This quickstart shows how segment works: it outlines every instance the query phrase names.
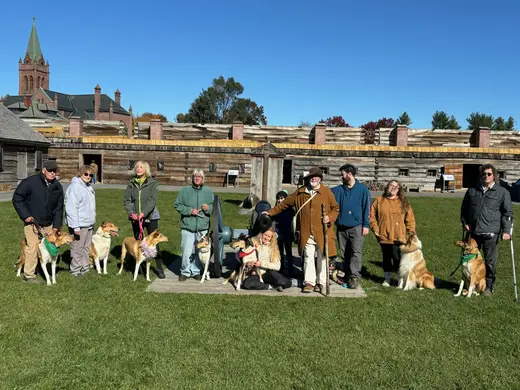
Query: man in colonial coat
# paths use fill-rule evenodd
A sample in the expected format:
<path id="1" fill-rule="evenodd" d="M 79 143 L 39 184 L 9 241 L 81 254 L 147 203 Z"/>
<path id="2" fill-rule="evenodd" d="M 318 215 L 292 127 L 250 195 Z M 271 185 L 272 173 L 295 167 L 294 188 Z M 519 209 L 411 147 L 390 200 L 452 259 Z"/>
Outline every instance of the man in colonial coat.
<path id="1" fill-rule="evenodd" d="M 323 176 L 321 169 L 313 167 L 304 179 L 305 185 L 299 188 L 281 203 L 269 210 L 268 215 L 272 217 L 291 207 L 295 208 L 296 216 L 296 233 L 299 252 L 304 261 L 304 286 L 302 292 L 307 294 L 313 291 L 321 292 L 328 280 L 328 271 L 325 264 L 325 252 L 324 223 L 328 230 L 328 243 L 329 257 L 336 256 L 335 236 L 332 228 L 339 214 L 339 207 L 331 190 L 322 184 Z M 322 205 L 325 205 L 326 215 L 322 218 Z M 315 254 L 317 254 L 317 262 L 315 263 Z"/>

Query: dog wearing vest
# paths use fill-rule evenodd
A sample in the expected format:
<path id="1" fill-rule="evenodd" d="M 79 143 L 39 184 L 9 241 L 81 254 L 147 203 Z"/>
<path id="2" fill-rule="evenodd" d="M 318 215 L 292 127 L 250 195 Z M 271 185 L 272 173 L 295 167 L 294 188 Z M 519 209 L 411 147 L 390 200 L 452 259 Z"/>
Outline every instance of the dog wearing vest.
<path id="1" fill-rule="evenodd" d="M 424 289 L 435 289 L 433 272 L 432 273 L 427 270 L 425 261 L 422 250 L 422 244 L 415 233 L 409 233 L 406 242 L 400 245 L 401 257 L 399 271 L 399 281 L 398 288 L 405 290 L 411 290 L 415 288 Z"/>
<path id="2" fill-rule="evenodd" d="M 111 245 L 111 236 L 118 236 L 119 228 L 111 222 L 105 221 L 98 227 L 96 233 L 92 237 L 92 242 L 90 248 L 89 260 L 91 265 L 94 263 L 98 274 L 102 274 L 101 269 L 100 261 L 103 261 L 103 274 L 107 274 L 107 269 L 108 257 Z"/>
<path id="3" fill-rule="evenodd" d="M 58 253 L 61 246 L 69 244 L 73 241 L 73 236 L 59 229 L 48 234 L 42 238 L 38 246 L 37 256 L 46 278 L 47 285 L 56 284 L 56 266 L 58 259 Z M 16 265 L 17 269 L 17 276 L 21 275 L 23 265 L 25 264 L 25 254 L 26 242 L 23 238 L 21 245 L 21 254 Z M 47 264 L 51 263 L 51 268 L 52 280 L 47 269 Z"/>
<path id="4" fill-rule="evenodd" d="M 138 272 L 141 264 L 146 261 L 146 280 L 151 281 L 149 277 L 150 265 L 151 259 L 157 257 L 157 244 L 168 241 L 168 238 L 159 232 L 159 230 L 155 230 L 142 240 L 138 240 L 133 237 L 126 237 L 123 242 L 122 246 L 120 270 L 118 274 L 122 274 L 124 262 L 127 253 L 134 257 L 135 261 L 135 268 L 133 282 L 137 279 Z"/>
<path id="5" fill-rule="evenodd" d="M 474 292 L 477 296 L 484 291 L 486 287 L 486 280 L 485 282 L 486 273 L 485 264 L 482 256 L 478 248 L 477 242 L 473 238 L 469 237 L 465 240 L 455 242 L 455 245 L 462 247 L 464 251 L 459 264 L 462 266 L 462 279 L 461 279 L 458 291 L 454 296 L 457 297 L 464 293 L 464 286 L 467 290 L 467 298 L 470 298 Z"/>
<path id="6" fill-rule="evenodd" d="M 200 283 L 204 283 L 205 279 L 210 280 L 209 265 L 211 261 L 211 240 L 209 234 L 205 234 L 197 243 L 196 246 L 199 258 L 201 262 L 204 266 L 204 269 Z"/>
<path id="7" fill-rule="evenodd" d="M 255 273 L 259 276 L 261 282 L 263 282 L 262 276 L 257 267 L 251 267 L 246 264 L 252 262 L 254 263 L 258 261 L 257 251 L 250 237 L 245 235 L 240 235 L 237 239 L 232 241 L 230 245 L 232 249 L 236 252 L 236 257 L 238 261 L 238 265 L 225 280 L 222 284 L 224 285 L 232 281 L 234 282 L 236 290 L 240 291 L 242 282 L 246 277 Z"/>

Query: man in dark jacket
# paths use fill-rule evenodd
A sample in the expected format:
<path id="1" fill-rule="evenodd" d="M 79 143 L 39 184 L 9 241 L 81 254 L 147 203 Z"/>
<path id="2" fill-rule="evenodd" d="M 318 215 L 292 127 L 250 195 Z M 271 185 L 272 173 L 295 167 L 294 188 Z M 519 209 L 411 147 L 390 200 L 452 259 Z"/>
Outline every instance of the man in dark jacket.
<path id="1" fill-rule="evenodd" d="M 339 168 L 342 176 L 343 185 L 335 187 L 332 190 L 340 209 L 339 217 L 336 221 L 337 234 L 340 254 L 343 259 L 344 272 L 348 279 L 348 288 L 358 288 L 361 276 L 362 262 L 362 250 L 365 236 L 369 233 L 369 217 L 371 206 L 371 198 L 370 193 L 367 187 L 359 182 L 355 177 L 357 173 L 356 167 L 350 164 L 345 164 Z"/>
<path id="2" fill-rule="evenodd" d="M 486 164 L 479 167 L 480 179 L 480 185 L 467 190 L 461 208 L 461 221 L 465 230 L 471 232 L 471 236 L 475 239 L 483 251 L 486 267 L 486 289 L 483 294 L 490 296 L 495 289 L 496 269 L 498 257 L 498 249 L 497 244 L 500 237 L 504 240 L 511 240 L 513 216 L 512 205 L 509 192 L 498 184 L 499 179 L 496 168 L 490 164 Z"/>
<path id="3" fill-rule="evenodd" d="M 24 234 L 27 245 L 25 251 L 24 280 L 29 283 L 41 284 L 41 281 L 36 279 L 37 253 L 39 241 L 39 234 L 49 233 L 62 227 L 64 198 L 63 189 L 60 183 L 56 180 L 56 176 L 58 169 L 56 162 L 52 161 L 47 161 L 43 166 L 41 173 L 36 175 L 30 176 L 21 181 L 14 193 L 12 201 L 14 207 L 20 218 L 24 223 Z M 43 232 L 38 231 L 36 224 L 42 228 Z"/>

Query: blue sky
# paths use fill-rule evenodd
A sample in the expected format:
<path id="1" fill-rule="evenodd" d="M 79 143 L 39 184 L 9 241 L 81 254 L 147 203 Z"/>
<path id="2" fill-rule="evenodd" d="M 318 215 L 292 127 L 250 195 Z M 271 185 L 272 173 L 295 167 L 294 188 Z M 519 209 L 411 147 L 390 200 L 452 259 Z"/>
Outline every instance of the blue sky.
<path id="1" fill-rule="evenodd" d="M 442 110 L 455 116 L 464 129 L 467 124 L 465 119 L 473 110 L 520 120 L 520 2 L 497 0 L 464 2 L 459 0 L 301 1 L 157 1 L 137 2 L 114 0 L 109 1 L 69 2 L 58 0 L 50 3 L 28 0 L 21 5 L 15 1 L 4 2 L 0 16 L 0 95 L 18 93 L 18 59 L 24 56 L 34 15 L 42 50 L 51 67 L 50 89 L 72 94 L 91 93 L 97 83 L 111 97 L 117 87 L 122 93 L 122 104 L 127 108 L 131 103 L 135 113 L 161 112 L 172 121 L 179 112 L 186 112 L 194 99 L 218 76 L 233 77 L 244 85 L 244 95 L 263 105 L 269 125 L 297 125 L 302 121 L 316 122 L 329 116 L 341 115 L 354 127 L 383 116 L 395 118 L 406 110 L 412 118 L 414 128 L 429 128 L 433 111 Z"/>

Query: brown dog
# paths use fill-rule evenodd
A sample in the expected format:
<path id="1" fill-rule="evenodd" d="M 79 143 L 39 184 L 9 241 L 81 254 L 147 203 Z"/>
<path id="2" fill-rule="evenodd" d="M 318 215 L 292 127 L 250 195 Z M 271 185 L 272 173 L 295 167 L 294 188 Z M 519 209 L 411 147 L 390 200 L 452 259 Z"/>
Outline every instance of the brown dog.
<path id="1" fill-rule="evenodd" d="M 416 288 L 423 289 L 425 288 L 430 289 L 435 289 L 433 272 L 432 273 L 427 270 L 425 261 L 422 250 L 422 244 L 415 233 L 409 233 L 406 243 L 400 245 L 401 257 L 399 271 L 399 283 L 398 288 L 402 288 L 406 291 Z"/>
<path id="2" fill-rule="evenodd" d="M 241 285 L 243 281 L 246 278 L 256 272 L 262 282 L 263 282 L 262 276 L 257 267 L 251 267 L 247 266 L 248 263 L 257 261 L 258 259 L 256 249 L 253 242 L 249 236 L 241 235 L 237 239 L 232 241 L 230 245 L 232 249 L 236 252 L 236 257 L 238 261 L 238 265 L 236 267 L 231 273 L 228 278 L 226 278 L 222 284 L 224 285 L 233 280 L 237 292 L 241 289 Z"/>
<path id="3" fill-rule="evenodd" d="M 469 237 L 465 240 L 455 242 L 455 245 L 464 248 L 464 253 L 461 259 L 462 271 L 462 278 L 460 283 L 458 292 L 454 296 L 459 297 L 463 292 L 465 286 L 467 289 L 467 298 L 470 298 L 474 292 L 477 296 L 484 291 L 486 287 L 486 283 L 485 279 L 486 275 L 485 263 L 479 250 L 477 242 L 473 238 Z"/>
<path id="4" fill-rule="evenodd" d="M 92 242 L 90 248 L 89 261 L 91 265 L 94 264 L 99 275 L 101 273 L 101 268 L 100 261 L 104 261 L 103 268 L 103 274 L 107 274 L 107 269 L 108 257 L 111 245 L 111 236 L 118 236 L 119 228 L 111 222 L 105 221 L 98 227 L 96 233 L 92 237 Z"/>
<path id="5" fill-rule="evenodd" d="M 56 266 L 58 258 L 58 254 L 57 252 L 61 246 L 69 244 L 73 241 L 73 237 L 68 233 L 59 229 L 54 231 L 42 238 L 38 246 L 37 256 L 46 278 L 47 285 L 56 284 Z M 17 269 L 17 276 L 21 275 L 22 268 L 25 263 L 25 249 L 27 245 L 25 238 L 21 241 L 21 251 L 20 256 L 16 265 Z M 47 270 L 47 264 L 51 263 L 52 282 Z"/>
<path id="6" fill-rule="evenodd" d="M 150 263 L 150 259 L 157 257 L 157 245 L 161 242 L 167 242 L 168 238 L 162 234 L 157 230 L 156 230 L 142 240 L 137 240 L 133 237 L 128 237 L 124 239 L 122 246 L 120 270 L 118 274 L 122 274 L 124 262 L 127 253 L 134 257 L 136 262 L 134 274 L 134 282 L 137 278 L 139 268 L 142 262 L 146 260 L 146 280 L 151 281 L 149 277 Z"/>

